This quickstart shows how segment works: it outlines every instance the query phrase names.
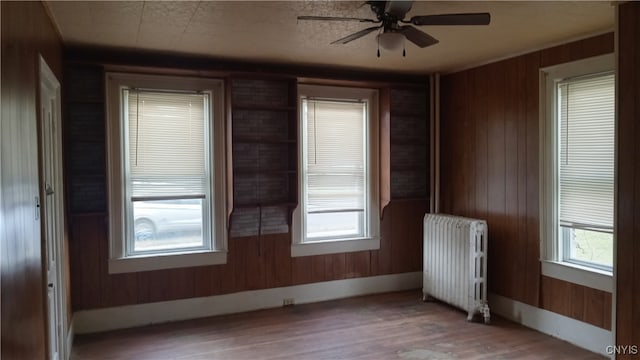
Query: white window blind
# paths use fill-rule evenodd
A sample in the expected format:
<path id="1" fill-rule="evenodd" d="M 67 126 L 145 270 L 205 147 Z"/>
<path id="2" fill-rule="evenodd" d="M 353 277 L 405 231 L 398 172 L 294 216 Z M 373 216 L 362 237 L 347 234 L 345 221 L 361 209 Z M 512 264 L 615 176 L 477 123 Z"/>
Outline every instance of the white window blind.
<path id="1" fill-rule="evenodd" d="M 583 228 L 610 232 L 613 228 L 614 174 L 614 133 L 615 91 L 614 74 L 609 73 L 581 78 L 569 79 L 558 83 L 557 88 L 558 99 L 559 137 L 559 215 L 560 225 L 575 228 Z"/>
<path id="2" fill-rule="evenodd" d="M 129 160 L 127 172 L 131 188 L 131 195 L 133 199 L 184 197 L 204 198 L 209 185 L 208 176 L 206 143 L 207 119 L 209 100 L 207 94 L 153 91 L 125 89 L 123 93 L 125 107 L 123 111 L 128 125 L 128 137 L 127 141 Z"/>
<path id="3" fill-rule="evenodd" d="M 303 103 L 306 119 L 307 153 L 305 178 L 307 189 L 307 210 L 309 214 L 320 213 L 365 211 L 365 205 L 366 183 L 365 179 L 366 171 L 365 141 L 366 107 L 366 102 L 348 102 L 324 100 L 306 99 Z"/>

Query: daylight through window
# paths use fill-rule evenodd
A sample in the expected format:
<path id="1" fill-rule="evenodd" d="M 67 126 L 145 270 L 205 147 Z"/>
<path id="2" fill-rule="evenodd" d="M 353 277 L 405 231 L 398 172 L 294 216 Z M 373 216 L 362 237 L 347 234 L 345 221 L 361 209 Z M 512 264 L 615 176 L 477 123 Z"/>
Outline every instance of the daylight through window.
<path id="1" fill-rule="evenodd" d="M 559 132 L 558 149 L 559 223 L 563 260 L 611 269 L 613 260 L 614 162 L 614 153 L 615 81 L 613 72 L 567 79 L 557 83 L 556 89 Z"/>
<path id="2" fill-rule="evenodd" d="M 109 273 L 118 273 L 226 263 L 226 204 L 224 140 L 223 81 L 212 79 L 117 73 L 107 73 L 108 122 L 107 126 L 108 144 L 109 235 L 110 245 Z"/>
<path id="3" fill-rule="evenodd" d="M 305 217 L 306 237 L 307 241 L 341 238 L 360 238 L 366 236 L 367 198 L 367 183 L 365 179 L 367 171 L 366 140 L 366 102 L 358 102 L 312 99 L 304 99 L 302 102 L 305 125 L 304 142 L 306 151 L 304 177 L 306 187 L 305 196 L 306 213 Z"/>
<path id="4" fill-rule="evenodd" d="M 379 249 L 378 168 L 378 92 L 372 89 L 308 85 L 299 85 L 300 126 L 299 137 L 299 206 L 294 210 L 292 228 L 292 257 Z"/>

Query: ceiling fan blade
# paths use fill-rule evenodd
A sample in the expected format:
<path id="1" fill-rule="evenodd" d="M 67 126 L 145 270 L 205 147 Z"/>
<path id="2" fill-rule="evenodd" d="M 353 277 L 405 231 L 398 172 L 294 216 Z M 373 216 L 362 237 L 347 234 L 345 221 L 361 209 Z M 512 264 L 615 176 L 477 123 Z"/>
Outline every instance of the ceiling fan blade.
<path id="1" fill-rule="evenodd" d="M 438 43 L 439 41 L 426 33 L 411 26 L 407 25 L 405 26 L 401 26 L 399 32 L 405 35 L 405 37 L 419 47 L 422 48 L 433 45 Z"/>
<path id="2" fill-rule="evenodd" d="M 298 16 L 297 19 L 300 20 L 310 20 L 333 21 L 348 21 L 369 22 L 376 23 L 381 21 L 370 19 L 359 18 L 351 17 L 343 17 L 321 16 Z"/>
<path id="3" fill-rule="evenodd" d="M 488 25 L 490 22 L 490 13 L 461 13 L 459 14 L 443 14 L 437 15 L 415 16 L 411 18 L 409 22 L 415 25 Z"/>
<path id="4" fill-rule="evenodd" d="M 383 26 L 373 26 L 375 27 L 370 27 L 357 32 L 340 39 L 336 40 L 330 44 L 346 44 L 350 42 L 366 35 L 382 27 Z"/>

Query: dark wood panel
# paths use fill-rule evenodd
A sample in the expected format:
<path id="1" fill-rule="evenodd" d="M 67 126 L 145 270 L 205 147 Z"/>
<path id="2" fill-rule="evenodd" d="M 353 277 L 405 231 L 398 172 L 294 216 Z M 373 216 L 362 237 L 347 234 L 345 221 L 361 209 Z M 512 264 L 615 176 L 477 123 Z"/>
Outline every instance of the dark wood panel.
<path id="1" fill-rule="evenodd" d="M 213 267 L 213 275 L 214 287 L 212 295 L 222 294 L 234 292 L 237 287 L 232 267 L 228 265 L 218 265 Z"/>
<path id="2" fill-rule="evenodd" d="M 636 2 L 618 4 L 618 57 L 617 76 L 618 86 L 617 97 L 618 103 L 617 152 L 617 161 L 616 232 L 617 252 L 616 271 L 617 275 L 616 318 L 616 345 L 637 345 L 640 338 L 640 270 L 640 240 L 640 171 L 640 147 L 637 142 L 640 137 L 640 126 L 638 122 L 640 115 L 640 46 L 638 42 L 640 35 L 640 4 Z M 619 358 L 632 358 L 632 356 L 619 356 Z"/>
<path id="3" fill-rule="evenodd" d="M 521 122 L 519 117 L 518 108 L 519 96 L 523 98 L 525 94 L 520 94 L 518 90 L 522 86 L 517 82 L 519 71 L 519 58 L 512 58 L 505 63 L 504 107 L 504 176 L 505 180 L 504 187 L 504 214 L 515 214 L 514 220 L 519 213 L 518 182 L 518 142 L 517 123 Z M 524 282 L 517 279 L 518 275 L 524 273 L 523 265 L 525 252 L 517 250 L 516 243 L 510 240 L 518 237 L 518 224 L 504 224 L 504 238 L 509 239 L 504 245 L 505 254 L 514 254 L 513 259 L 507 264 L 506 283 L 510 285 L 510 291 L 515 298 L 523 299 Z"/>
<path id="4" fill-rule="evenodd" d="M 581 59 L 614 52 L 614 34 L 611 32 L 594 37 L 545 49 L 539 52 L 541 57 L 540 67 L 545 67 Z"/>
<path id="5" fill-rule="evenodd" d="M 422 200 L 410 200 L 405 201 L 392 201 L 390 206 L 393 212 L 391 225 L 392 233 L 390 252 L 391 260 L 391 272 L 395 273 L 417 271 L 422 271 L 422 259 L 423 253 L 422 249 L 423 237 L 423 218 L 428 209 L 428 204 Z"/>
<path id="6" fill-rule="evenodd" d="M 294 285 L 308 283 L 313 282 L 312 263 L 313 260 L 312 257 L 296 257 L 292 259 L 292 284 Z"/>
<path id="7" fill-rule="evenodd" d="M 117 282 L 112 282 L 110 277 L 105 275 L 108 273 L 108 262 L 99 260 L 109 258 L 109 250 L 108 233 L 106 217 L 104 215 L 101 219 L 97 218 L 92 219 L 96 222 L 87 221 L 83 226 L 91 226 L 95 236 L 83 242 L 82 253 L 88 253 L 92 255 L 85 261 L 85 266 L 88 267 L 90 272 L 84 277 L 84 281 L 89 281 L 98 274 L 100 287 L 96 290 L 94 286 L 92 291 L 99 290 L 98 299 L 101 307 L 114 303 L 126 304 L 128 299 L 116 298 L 117 294 L 122 295 L 127 295 L 121 291 L 132 285 L 126 279 L 121 279 L 123 283 Z M 114 293 L 112 287 L 120 288 Z M 77 225 L 78 219 L 76 216 L 75 222 Z M 95 262 L 90 264 L 89 262 Z"/>
<path id="8" fill-rule="evenodd" d="M 345 254 L 345 270 L 344 277 L 347 278 L 365 277 L 370 275 L 370 251 L 361 251 L 359 252 L 351 252 Z"/>
<path id="9" fill-rule="evenodd" d="M 487 219 L 489 227 L 488 283 L 490 291 L 535 306 L 541 306 L 605 327 L 606 320 L 601 316 L 608 311 L 606 297 L 611 295 L 595 294 L 594 300 L 583 297 L 573 305 L 568 300 L 573 292 L 591 294 L 586 288 L 576 288 L 546 279 L 546 289 L 541 289 L 539 218 L 539 68 L 613 51 L 613 33 L 595 37 L 535 52 L 468 70 L 443 76 L 441 86 L 441 212 Z M 584 317 L 585 307 L 592 313 L 596 307 L 597 319 Z M 550 289 L 558 292 L 557 297 Z"/>
<path id="10" fill-rule="evenodd" d="M 343 277 L 346 272 L 346 254 L 343 253 L 339 254 L 332 254 L 326 256 L 325 264 L 326 278 L 329 279 L 339 279 Z"/>
<path id="11" fill-rule="evenodd" d="M 604 298 L 605 296 L 605 292 L 590 288 L 586 287 L 582 293 L 584 304 L 583 321 L 594 325 L 600 327 L 604 327 L 605 312 L 610 312 L 610 309 L 604 309 L 605 302 Z"/>
<path id="12" fill-rule="evenodd" d="M 613 330 L 612 324 L 613 310 L 613 305 L 612 301 L 613 299 L 613 295 L 609 293 L 605 293 L 604 296 L 604 302 L 603 309 L 605 309 L 604 314 L 603 328 Z M 611 311 L 606 311 L 608 309 Z"/>
<path id="13" fill-rule="evenodd" d="M 571 316 L 572 294 L 572 284 L 558 279 L 543 276 L 541 284 L 541 302 L 540 304 L 542 308 L 567 316 Z M 579 317 L 583 317 L 581 313 Z"/>
<path id="14" fill-rule="evenodd" d="M 72 273 L 78 272 L 80 275 L 80 284 L 72 284 L 72 291 L 79 290 L 81 295 L 80 299 L 82 304 L 90 308 L 103 306 L 108 301 L 102 302 L 102 293 L 110 290 L 103 289 L 102 277 L 103 272 L 106 268 L 103 264 L 101 255 L 105 255 L 100 250 L 101 244 L 107 242 L 107 230 L 105 224 L 103 215 L 96 216 L 71 216 L 71 242 L 78 243 L 80 258 L 71 260 L 71 269 Z M 74 304 L 74 309 L 76 309 L 77 304 Z"/>
<path id="15" fill-rule="evenodd" d="M 137 272 L 136 276 L 138 284 L 137 290 L 137 295 L 136 300 L 130 302 L 132 303 L 145 303 L 150 302 L 150 293 L 149 289 L 150 283 L 150 272 Z"/>
<path id="16" fill-rule="evenodd" d="M 264 288 L 265 278 L 265 274 L 263 270 L 263 243 L 259 236 L 254 237 L 238 238 L 232 239 L 232 241 L 243 242 L 243 249 L 242 253 L 244 256 L 244 260 L 242 268 L 236 267 L 236 269 L 245 279 L 247 289 L 252 290 Z"/>
<path id="17" fill-rule="evenodd" d="M 460 123 L 456 124 L 449 124 L 447 133 L 450 134 L 452 142 L 450 151 L 456 161 L 450 163 L 449 167 L 455 170 L 455 175 L 450 176 L 447 183 L 452 185 L 452 189 L 460 189 L 461 193 L 457 194 L 450 193 L 451 197 L 452 206 L 455 212 L 464 213 L 467 206 L 467 196 L 464 192 L 465 187 L 464 183 L 467 169 L 464 168 L 464 161 L 465 139 L 461 137 L 457 137 L 455 133 L 467 130 L 465 127 L 468 122 L 467 113 L 467 107 L 465 103 L 455 100 L 459 98 L 464 99 L 468 98 L 468 86 L 458 87 L 455 94 L 451 94 L 456 102 L 459 104 L 455 109 L 457 117 L 461 119 Z M 457 80 L 461 83 L 467 83 L 467 73 L 461 73 Z"/>
<path id="18" fill-rule="evenodd" d="M 526 203 L 526 211 L 524 217 L 526 224 L 526 233 L 520 239 L 517 249 L 525 253 L 525 270 L 523 279 L 525 283 L 525 297 L 522 301 L 538 307 L 540 299 L 540 269 L 539 204 L 539 110 L 538 96 L 539 92 L 539 74 L 540 52 L 526 55 L 526 70 L 524 87 L 526 91 L 524 95 L 526 99 L 525 114 L 518 120 L 526 123 L 524 144 L 526 151 L 526 160 L 525 164 L 526 170 L 526 197 L 520 200 Z"/>
<path id="19" fill-rule="evenodd" d="M 138 297 L 138 290 L 139 288 L 138 277 L 136 273 L 126 273 L 124 274 L 117 274 L 112 276 L 113 280 L 109 279 L 109 287 L 104 287 L 110 292 L 110 296 L 108 304 L 111 306 L 117 306 L 126 305 L 136 301 Z"/>
<path id="20" fill-rule="evenodd" d="M 1 113 L 2 174 L 0 216 L 2 245 L 1 252 L 1 334 L 0 357 L 8 359 L 42 359 L 46 357 L 46 340 L 45 283 L 43 275 L 40 220 L 35 219 L 35 197 L 39 195 L 38 138 L 38 123 L 39 55 L 42 55 L 58 79 L 62 79 L 61 65 L 62 59 L 61 44 L 55 29 L 41 2 L 3 2 L 1 6 L 1 44 L 2 48 L 1 79 L 2 108 Z"/>
<path id="21" fill-rule="evenodd" d="M 515 132 L 511 134 L 515 139 L 515 171 L 516 181 L 514 181 L 515 191 L 515 197 L 511 201 L 515 202 L 513 209 L 517 215 L 517 223 L 512 226 L 512 237 L 517 237 L 523 234 L 528 234 L 527 227 L 527 146 L 526 138 L 527 130 L 527 121 L 525 121 L 527 114 L 527 99 L 532 90 L 522 86 L 516 86 L 510 90 L 516 95 L 512 98 L 515 103 L 514 110 Z M 535 256 L 527 254 L 529 246 L 526 251 L 511 250 L 514 255 L 514 274 L 525 274 L 525 281 L 521 281 L 515 286 L 517 298 L 527 299 L 533 303 L 537 303 L 537 280 L 535 276 L 538 271 L 527 271 L 528 261 L 535 262 Z M 527 84 L 527 75 L 534 72 L 527 70 L 527 57 L 518 57 L 513 75 L 516 79 L 516 84 Z"/>
<path id="22" fill-rule="evenodd" d="M 475 154 L 475 176 L 472 181 L 476 185 L 470 189 L 473 195 L 475 192 L 475 205 L 474 209 L 470 209 L 469 216 L 476 216 L 480 218 L 486 218 L 488 211 L 488 168 L 489 158 L 488 153 L 489 145 L 489 139 L 487 130 L 488 92 L 488 88 L 486 85 L 489 80 L 488 73 L 481 69 L 475 69 L 470 73 L 471 77 L 470 87 L 474 89 L 470 104 L 473 124 L 475 125 L 473 134 L 476 136 L 469 136 L 469 143 L 472 147 L 471 151 Z"/>
<path id="23" fill-rule="evenodd" d="M 175 269 L 168 274 L 168 285 L 171 290 L 171 294 L 169 299 L 179 299 L 195 297 L 195 275 L 194 268 L 178 268 L 180 269 Z"/>
<path id="24" fill-rule="evenodd" d="M 611 306 L 611 293 L 548 277 L 542 275 L 541 282 L 541 304 L 541 308 L 564 315 L 611 331 L 611 315 L 612 311 Z"/>
<path id="25" fill-rule="evenodd" d="M 507 221 L 506 217 L 510 215 L 505 212 L 505 188 L 507 180 L 505 172 L 505 152 L 504 111 L 506 103 L 504 96 L 506 64 L 499 63 L 490 65 L 487 70 L 491 85 L 488 92 L 487 113 L 488 159 L 488 196 L 487 221 L 489 225 L 489 241 L 488 246 L 490 259 L 505 259 L 500 263 L 489 260 L 488 267 L 488 272 L 490 279 L 496 279 L 488 284 L 493 283 L 497 292 L 504 294 L 511 293 L 511 283 L 507 282 L 510 264 L 512 260 L 507 252 L 508 242 L 513 240 L 506 237 Z"/>
<path id="26" fill-rule="evenodd" d="M 228 264 L 232 269 L 231 275 L 234 279 L 234 290 L 247 289 L 246 266 L 246 258 L 247 260 L 246 252 L 250 250 L 247 249 L 247 242 L 250 240 L 246 238 L 231 238 L 229 241 L 228 251 L 229 253 Z"/>
<path id="27" fill-rule="evenodd" d="M 291 284 L 291 273 L 290 238 L 289 234 L 279 234 L 275 235 L 263 236 L 262 238 L 265 245 L 264 255 L 265 259 L 264 262 L 265 266 L 263 270 L 267 276 L 265 280 L 265 288 L 269 288 L 285 286 Z"/>
<path id="28" fill-rule="evenodd" d="M 196 297 L 204 297 L 209 296 L 213 294 L 213 290 L 216 286 L 214 284 L 214 280 L 216 279 L 213 266 L 202 266 L 194 268 L 194 280 L 195 284 L 194 295 Z"/>
<path id="29" fill-rule="evenodd" d="M 589 295 L 592 295 L 588 288 L 580 286 L 572 286 L 570 290 L 571 291 L 570 298 L 572 301 L 570 306 L 568 310 L 569 312 L 569 316 L 575 319 L 581 319 L 585 318 L 586 313 L 585 312 L 587 308 L 585 305 L 585 300 L 589 299 Z"/>
<path id="30" fill-rule="evenodd" d="M 321 281 L 325 281 L 327 278 L 327 269 L 326 265 L 328 258 L 327 256 L 311 256 L 311 277 L 314 279 L 318 279 Z"/>

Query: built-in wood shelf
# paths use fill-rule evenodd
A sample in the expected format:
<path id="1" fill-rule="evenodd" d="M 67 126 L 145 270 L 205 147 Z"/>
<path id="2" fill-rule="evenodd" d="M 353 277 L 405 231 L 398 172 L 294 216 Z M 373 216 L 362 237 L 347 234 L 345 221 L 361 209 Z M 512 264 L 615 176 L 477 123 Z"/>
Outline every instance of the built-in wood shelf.
<path id="1" fill-rule="evenodd" d="M 249 236 L 252 230 L 262 234 L 268 229 L 262 228 L 265 223 L 277 232 L 287 231 L 290 224 L 292 211 L 298 204 L 297 151 L 298 126 L 297 121 L 297 82 L 295 78 L 243 78 L 231 78 L 228 85 L 229 113 L 229 150 L 232 160 L 228 166 L 228 213 L 232 236 L 237 235 Z M 286 211 L 262 211 L 262 208 L 274 208 L 282 207 Z"/>
<path id="2" fill-rule="evenodd" d="M 429 94 L 427 88 L 391 88 L 389 95 L 390 108 L 389 112 L 390 150 L 390 196 L 391 200 L 403 199 L 426 200 L 429 187 L 429 119 L 428 115 L 429 103 Z"/>

